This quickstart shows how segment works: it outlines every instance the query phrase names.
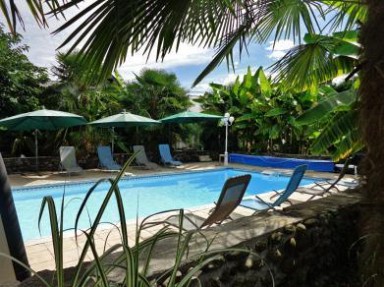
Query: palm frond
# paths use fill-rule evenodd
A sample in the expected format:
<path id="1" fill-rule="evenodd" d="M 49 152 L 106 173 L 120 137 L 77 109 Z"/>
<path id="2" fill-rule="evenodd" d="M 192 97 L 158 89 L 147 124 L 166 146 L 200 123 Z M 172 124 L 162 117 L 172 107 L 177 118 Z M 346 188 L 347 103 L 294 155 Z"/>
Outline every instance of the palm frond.
<path id="1" fill-rule="evenodd" d="M 316 139 L 310 149 L 315 153 L 320 154 L 327 152 L 330 147 L 335 146 L 340 142 L 344 141 L 344 143 L 350 142 L 350 143 L 354 142 L 351 137 L 351 135 L 356 135 L 355 132 L 358 128 L 357 127 L 357 111 L 351 110 L 352 111 L 342 113 L 338 113 L 329 123 L 325 128 L 317 139 Z M 339 146 L 345 150 L 345 143 Z M 350 137 L 350 140 L 345 138 Z"/>
<path id="2" fill-rule="evenodd" d="M 128 53 L 134 54 L 141 49 L 149 56 L 154 50 L 157 60 L 161 59 L 173 49 L 178 49 L 181 42 L 186 40 L 191 43 L 200 42 L 202 46 L 220 45 L 227 34 L 236 29 L 241 24 L 236 24 L 233 7 L 228 5 L 228 1 L 178 1 L 174 0 L 170 1 L 159 0 L 155 1 L 120 1 L 97 0 L 86 7 L 55 32 L 59 32 L 76 23 L 77 27 L 62 45 L 72 44 L 69 51 L 83 43 L 82 51 L 86 51 L 88 61 L 95 67 L 104 64 L 104 76 L 110 73 L 118 65 L 124 62 Z M 58 11 L 63 12 L 80 2 L 76 0 L 70 2 L 66 5 L 61 6 Z"/>
<path id="3" fill-rule="evenodd" d="M 229 58 L 233 58 L 232 52 L 234 47 L 238 42 L 241 47 L 241 45 L 245 45 L 244 36 L 245 27 L 240 27 L 239 29 L 230 36 L 227 37 L 228 39 L 218 50 L 213 59 L 208 65 L 198 76 L 195 81 L 194 81 L 192 86 L 195 86 L 200 82 L 211 72 L 223 61 L 225 57 Z"/>
<path id="4" fill-rule="evenodd" d="M 17 4 L 15 0 L 0 0 L 0 9 L 7 23 L 7 25 L 12 34 L 16 35 L 17 31 L 17 24 L 21 25 L 23 29 L 25 28 L 23 19 L 22 18 Z M 43 1 L 39 0 L 27 0 L 25 1 L 28 6 L 29 10 L 34 18 L 38 25 L 42 27 L 47 27 L 47 23 L 46 19 L 43 5 Z M 46 3 L 50 9 L 55 9 L 61 5 L 59 0 L 48 0 L 44 2 Z M 63 4 L 66 0 L 62 0 Z"/>
<path id="5" fill-rule="evenodd" d="M 1 11 L 5 18 L 8 26 L 10 30 L 13 34 L 16 34 L 16 26 L 17 22 L 17 18 L 21 23 L 23 25 L 22 19 L 20 15 L 20 13 L 17 7 L 18 6 L 12 5 L 13 1 L 8 4 L 5 2 L 9 2 L 5 0 L 0 0 L 0 7 Z"/>
<path id="6" fill-rule="evenodd" d="M 284 81 L 300 90 L 304 90 L 309 89 L 314 86 L 317 86 L 321 83 L 325 83 L 330 81 L 336 77 L 350 72 L 356 66 L 356 58 L 344 56 L 335 57 L 334 51 L 340 47 L 340 42 L 331 37 L 314 37 L 309 43 L 299 45 L 293 48 L 281 59 L 271 66 L 271 72 L 277 74 L 276 81 Z"/>
<path id="7" fill-rule="evenodd" d="M 259 42 L 264 42 L 274 33 L 274 43 L 281 39 L 288 39 L 288 38 L 300 41 L 303 33 L 314 33 L 320 29 L 320 25 L 318 23 L 316 18 L 319 17 L 325 19 L 325 14 L 322 6 L 316 1 L 286 0 L 279 0 L 275 1 L 263 1 L 265 7 L 257 13 L 260 22 L 256 24 L 253 31 L 253 35 L 257 37 Z M 306 31 L 302 31 L 303 26 Z M 259 6 L 258 2 L 255 6 Z"/>
<path id="8" fill-rule="evenodd" d="M 334 31 L 340 29 L 344 30 L 348 30 L 362 24 L 366 22 L 367 16 L 367 7 L 363 1 L 335 1 L 329 0 L 331 1 L 323 1 L 328 7 L 326 13 L 334 16 L 328 21 L 329 30 Z"/>
<path id="9" fill-rule="evenodd" d="M 356 90 L 349 90 L 338 93 L 334 90 L 329 87 L 328 89 L 331 89 L 331 91 L 327 90 L 326 93 L 328 94 L 325 99 L 320 101 L 317 105 L 308 110 L 307 110 L 296 119 L 297 124 L 302 125 L 309 125 L 317 122 L 324 117 L 327 117 L 331 112 L 335 112 L 337 108 L 347 106 L 345 107 L 350 107 L 352 103 L 357 100 Z"/>
<path id="10" fill-rule="evenodd" d="M 126 60 L 128 54 L 134 54 L 142 51 L 149 56 L 154 52 L 157 60 L 162 60 L 172 50 L 178 50 L 181 42 L 196 44 L 208 48 L 217 48 L 216 57 L 200 75 L 195 84 L 226 58 L 228 65 L 233 61 L 232 56 L 233 49 L 237 44 L 241 55 L 247 48 L 247 37 L 254 38 L 259 42 L 266 41 L 271 34 L 275 31 L 275 40 L 292 36 L 300 39 L 302 33 L 301 23 L 307 32 L 314 33 L 318 27 L 314 15 L 325 16 L 322 6 L 316 1 L 288 0 L 270 0 L 252 1 L 222 0 L 216 1 L 210 0 L 190 1 L 164 0 L 129 1 L 119 0 L 96 0 L 84 8 L 80 12 L 58 29 L 56 33 L 64 30 L 76 23 L 77 27 L 64 42 L 62 46 L 70 44 L 69 53 L 82 44 L 81 51 L 86 53 L 86 59 L 92 67 L 97 68 L 103 65 L 102 78 L 110 75 L 115 68 Z M 74 0 L 58 8 L 54 13 L 63 12 L 82 1 Z"/>
<path id="11" fill-rule="evenodd" d="M 351 130 L 349 134 L 345 135 L 340 140 L 335 146 L 336 148 L 332 155 L 333 160 L 336 161 L 347 158 L 353 154 L 357 153 L 358 152 L 364 148 L 364 143 L 362 142 L 360 129 L 356 128 L 352 130 Z"/>

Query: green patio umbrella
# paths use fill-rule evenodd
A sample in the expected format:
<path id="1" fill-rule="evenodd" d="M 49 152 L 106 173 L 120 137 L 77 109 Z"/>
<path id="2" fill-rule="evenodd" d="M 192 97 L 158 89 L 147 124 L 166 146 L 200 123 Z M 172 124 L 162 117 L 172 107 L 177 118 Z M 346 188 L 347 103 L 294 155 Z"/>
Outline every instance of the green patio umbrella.
<path id="1" fill-rule="evenodd" d="M 172 115 L 159 120 L 163 123 L 192 123 L 208 121 L 217 121 L 223 118 L 223 116 L 220 116 L 202 113 L 196 112 L 187 111 Z"/>
<path id="2" fill-rule="evenodd" d="M 183 124 L 188 123 L 207 122 L 212 122 L 221 120 L 224 116 L 220 116 L 208 114 L 197 112 L 186 111 L 160 119 L 161 122 L 165 124 Z M 171 133 L 170 128 L 169 130 L 169 136 Z"/>
<path id="3" fill-rule="evenodd" d="M 59 111 L 54 110 L 50 110 L 43 108 L 43 109 L 31 112 L 21 114 L 6 118 L 0 120 L 0 126 L 6 127 L 9 130 L 18 131 L 22 131 L 35 130 L 35 149 L 36 165 L 36 169 L 38 169 L 38 139 L 37 135 L 39 130 L 53 130 L 86 124 L 86 120 L 81 116 L 75 114 Z"/>
<path id="4" fill-rule="evenodd" d="M 161 124 L 161 122 L 145 117 L 137 115 L 124 111 L 123 112 L 94 121 L 89 123 L 89 125 L 93 125 L 99 127 L 111 127 L 114 134 L 114 127 L 120 127 L 147 126 Z M 114 149 L 114 137 L 112 137 L 112 154 Z"/>

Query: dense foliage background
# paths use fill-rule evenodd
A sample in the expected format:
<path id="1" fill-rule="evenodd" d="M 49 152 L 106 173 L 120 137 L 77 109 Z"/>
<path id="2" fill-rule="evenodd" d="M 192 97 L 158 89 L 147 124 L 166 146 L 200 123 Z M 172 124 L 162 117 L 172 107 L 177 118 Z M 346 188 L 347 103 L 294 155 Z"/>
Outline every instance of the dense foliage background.
<path id="1" fill-rule="evenodd" d="M 66 55 L 58 53 L 56 65 L 51 69 L 52 79 L 50 80 L 46 69 L 37 67 L 30 62 L 25 54 L 28 48 L 22 44 L 22 36 L 7 33 L 1 28 L 0 32 L 1 74 L 0 96 L 1 118 L 38 109 L 42 107 L 70 112 L 84 116 L 89 122 L 98 119 L 124 111 L 152 118 L 158 119 L 187 110 L 196 105 L 204 112 L 219 115 L 229 112 L 236 119 L 234 125 L 230 128 L 229 151 L 252 153 L 275 153 L 330 155 L 337 159 L 345 157 L 362 147 L 357 134 L 356 115 L 356 89 L 360 83 L 353 79 L 338 85 L 329 82 L 299 89 L 288 81 L 272 79 L 261 67 L 254 71 L 249 67 L 247 74 L 228 85 L 210 83 L 211 90 L 202 95 L 192 102 L 186 89 L 180 85 L 176 75 L 160 70 L 144 70 L 131 81 L 127 82 L 116 72 L 103 82 L 97 81 L 99 71 L 90 68 L 82 58 L 82 54 L 76 51 Z M 169 142 L 176 148 L 189 148 L 209 151 L 214 154 L 222 153 L 224 141 L 224 127 L 218 123 L 200 123 L 198 124 L 182 124 L 162 125 L 158 127 L 116 129 L 114 134 L 111 130 L 85 126 L 56 131 L 40 132 L 40 155 L 57 155 L 58 147 L 64 144 L 75 145 L 80 155 L 93 154 L 98 144 L 108 144 L 114 135 L 118 152 L 129 153 L 133 144 L 144 144 L 150 152 L 161 142 Z M 13 132 L 1 130 L 2 137 L 7 139 L 0 143 L 0 148 L 5 156 L 34 155 L 34 141 L 32 132 Z M 333 36 L 328 38 L 340 44 L 341 36 Z M 307 45 L 312 45 L 313 39 L 306 37 Z M 352 32 L 347 35 L 350 39 L 358 36 Z"/>

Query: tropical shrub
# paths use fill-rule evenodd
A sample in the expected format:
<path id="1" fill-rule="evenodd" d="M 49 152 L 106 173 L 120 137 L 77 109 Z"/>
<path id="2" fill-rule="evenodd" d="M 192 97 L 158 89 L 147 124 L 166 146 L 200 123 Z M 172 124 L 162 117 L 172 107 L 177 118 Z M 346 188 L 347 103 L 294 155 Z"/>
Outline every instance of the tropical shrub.
<path id="1" fill-rule="evenodd" d="M 242 81 L 238 78 L 229 86 L 211 83 L 212 92 L 207 92 L 200 98 L 195 101 L 200 103 L 204 111 L 222 114 L 228 112 L 235 117 L 235 123 L 231 128 L 231 135 L 232 143 L 231 150 L 242 150 L 248 152 L 267 152 L 304 153 L 309 143 L 307 140 L 309 132 L 296 123 L 296 117 L 300 115 L 304 109 L 309 108 L 317 98 L 317 95 L 313 95 L 308 92 L 296 92 L 283 83 L 273 83 L 271 79 L 267 77 L 262 68 L 259 68 L 253 75 L 249 67 L 247 72 Z M 233 139 L 237 139 L 237 142 L 233 142 Z"/>
<path id="2" fill-rule="evenodd" d="M 155 119 L 160 119 L 186 110 L 192 106 L 188 93 L 180 84 L 175 74 L 160 70 L 144 69 L 139 75 L 135 75 L 135 79 L 127 83 L 120 81 L 122 88 L 119 99 L 122 106 L 132 113 Z M 182 131 L 183 128 L 177 125 L 167 126 L 162 126 L 152 128 L 148 128 L 147 132 L 132 130 L 130 132 L 130 136 L 124 138 L 126 142 L 133 144 L 145 143 L 150 146 L 154 151 L 156 145 L 161 142 L 175 142 L 176 139 L 183 140 L 188 139 Z"/>
<path id="3" fill-rule="evenodd" d="M 12 35 L 3 31 L 3 27 L 0 23 L 0 119 L 17 114 L 27 112 L 41 107 L 39 101 L 42 96 L 44 89 L 43 85 L 47 83 L 48 79 L 48 75 L 45 68 L 38 67 L 31 63 L 25 54 L 28 50 L 28 46 L 22 44 L 22 37 L 19 35 Z M 2 136 L 1 149 L 4 153 L 10 153 L 12 146 L 14 150 L 21 151 L 26 154 L 33 154 L 34 148 L 32 133 L 13 133 L 12 136 Z"/>

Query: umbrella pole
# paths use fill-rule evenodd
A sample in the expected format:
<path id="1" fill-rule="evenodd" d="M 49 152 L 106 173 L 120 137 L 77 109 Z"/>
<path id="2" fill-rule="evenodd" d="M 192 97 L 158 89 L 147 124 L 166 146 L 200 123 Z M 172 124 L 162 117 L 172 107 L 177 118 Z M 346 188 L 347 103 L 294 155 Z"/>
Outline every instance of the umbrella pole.
<path id="1" fill-rule="evenodd" d="M 38 171 L 38 131 L 36 128 L 35 133 L 35 163 L 36 171 Z"/>
<path id="2" fill-rule="evenodd" d="M 135 140 L 136 144 L 140 144 L 139 139 L 139 128 L 137 125 L 136 127 Z"/>
<path id="3" fill-rule="evenodd" d="M 115 137 L 114 131 L 114 127 L 112 127 L 111 131 L 112 129 L 112 145 L 111 143 L 112 156 L 114 153 L 114 135 Z"/>

